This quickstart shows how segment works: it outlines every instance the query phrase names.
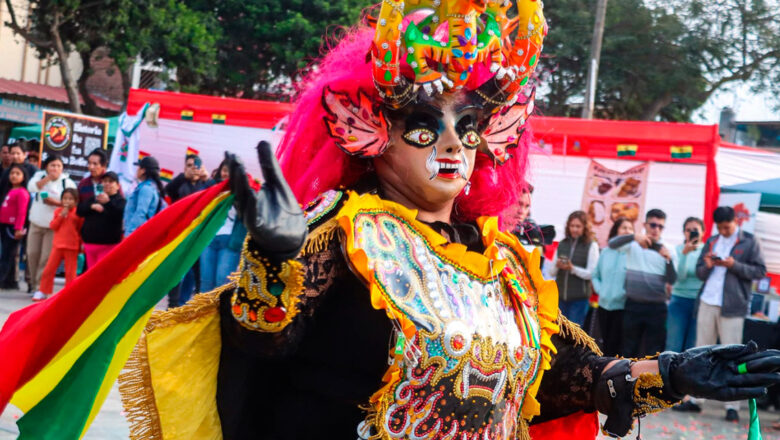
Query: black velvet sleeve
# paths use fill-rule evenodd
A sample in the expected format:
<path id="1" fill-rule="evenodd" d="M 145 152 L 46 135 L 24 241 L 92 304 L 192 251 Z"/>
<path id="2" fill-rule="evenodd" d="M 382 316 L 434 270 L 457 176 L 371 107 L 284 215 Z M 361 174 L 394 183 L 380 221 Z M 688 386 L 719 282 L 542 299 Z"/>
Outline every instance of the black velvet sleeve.
<path id="1" fill-rule="evenodd" d="M 600 356 L 600 352 L 592 339 L 579 328 L 564 319 L 561 323 L 561 333 L 553 336 L 552 340 L 558 352 L 552 356 L 551 369 L 545 372 L 537 395 L 537 399 L 541 406 L 541 414 L 532 420 L 532 424 L 540 423 L 573 414 L 580 411 L 595 412 L 594 385 L 600 376 L 606 365 L 614 359 Z"/>
<path id="2" fill-rule="evenodd" d="M 593 340 L 584 331 L 561 316 L 559 318 L 560 332 L 551 338 L 558 352 L 552 356 L 551 369 L 545 372 L 537 396 L 541 409 L 540 415 L 534 418 L 531 423 L 536 424 L 567 416 L 581 411 L 590 412 L 598 411 L 607 415 L 607 424 L 601 429 L 605 434 L 617 437 L 626 435 L 632 428 L 633 420 L 670 407 L 675 404 L 676 400 L 665 395 L 663 383 L 660 374 L 643 374 L 637 378 L 631 377 L 630 364 L 633 360 L 619 362 L 605 372 L 606 366 L 617 359 L 603 356 Z"/>
<path id="3" fill-rule="evenodd" d="M 239 269 L 233 280 L 235 287 L 223 293 L 220 302 L 223 339 L 250 357 L 270 359 L 286 357 L 295 351 L 317 306 L 337 279 L 352 275 L 346 268 L 346 264 L 337 239 L 334 237 L 315 251 L 305 252 L 294 260 L 274 261 L 263 257 L 252 240 L 247 240 L 242 255 Z"/>

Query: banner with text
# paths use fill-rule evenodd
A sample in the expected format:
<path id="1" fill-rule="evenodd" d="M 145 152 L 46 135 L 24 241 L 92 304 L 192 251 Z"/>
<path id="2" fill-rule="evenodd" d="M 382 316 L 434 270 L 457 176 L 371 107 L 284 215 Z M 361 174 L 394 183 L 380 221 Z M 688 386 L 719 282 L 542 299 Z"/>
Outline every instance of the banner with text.
<path id="1" fill-rule="evenodd" d="M 642 222 L 646 197 L 649 163 L 642 164 L 621 172 L 607 168 L 595 161 L 591 161 L 586 179 L 581 209 L 587 213 L 600 246 L 604 248 L 607 244 L 610 229 L 616 220 L 621 217 L 626 217 L 633 223 L 635 231 Z"/>
<path id="2" fill-rule="evenodd" d="M 56 154 L 62 158 L 64 169 L 76 183 L 88 173 L 87 158 L 90 152 L 98 148 L 107 148 L 108 129 L 109 121 L 105 119 L 70 113 L 48 110 L 44 110 L 43 115 L 41 139 L 41 161 L 45 160 L 50 154 Z"/>

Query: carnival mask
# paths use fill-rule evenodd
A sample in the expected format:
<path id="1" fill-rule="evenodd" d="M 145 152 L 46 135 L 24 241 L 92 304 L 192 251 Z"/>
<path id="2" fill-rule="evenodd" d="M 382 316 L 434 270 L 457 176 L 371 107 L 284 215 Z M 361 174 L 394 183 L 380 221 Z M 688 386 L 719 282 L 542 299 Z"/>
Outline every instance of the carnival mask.
<path id="1" fill-rule="evenodd" d="M 427 207 L 453 200 L 466 186 L 473 170 L 476 151 L 482 140 L 477 130 L 479 109 L 468 103 L 459 102 L 453 99 L 431 99 L 396 113 L 392 113 L 389 118 L 392 126 L 388 136 L 389 147 L 386 152 L 373 161 L 380 181 L 398 191 L 417 205 Z"/>

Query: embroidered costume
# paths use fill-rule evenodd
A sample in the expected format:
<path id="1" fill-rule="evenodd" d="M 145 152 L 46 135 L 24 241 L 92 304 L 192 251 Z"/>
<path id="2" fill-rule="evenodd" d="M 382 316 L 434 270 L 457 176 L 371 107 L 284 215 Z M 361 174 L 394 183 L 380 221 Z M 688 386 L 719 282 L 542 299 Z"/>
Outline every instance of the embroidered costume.
<path id="1" fill-rule="evenodd" d="M 188 305 L 152 317 L 120 382 L 134 438 L 304 439 L 309 438 L 436 439 L 594 438 L 598 428 L 597 410 L 608 416 L 603 431 L 614 436 L 626 435 L 636 418 L 671 406 L 686 394 L 707 395 L 711 382 L 692 380 L 695 370 L 727 375 L 733 361 L 755 353 L 754 346 L 659 356 L 654 373 L 633 374 L 634 361 L 602 357 L 594 341 L 559 313 L 557 285 L 541 278 L 539 250 L 528 253 L 506 223 L 523 189 L 527 150 L 524 126 L 533 108 L 534 90 L 530 83 L 547 29 L 539 0 L 384 0 L 370 25 L 351 30 L 303 82 L 303 89 L 278 152 L 284 176 L 267 145 L 258 146 L 265 179 L 259 192 L 247 190 L 240 163 L 232 160 L 230 186 L 249 232 L 239 267 L 228 285 L 194 298 Z M 723 380 L 716 398 L 740 395 Z"/>

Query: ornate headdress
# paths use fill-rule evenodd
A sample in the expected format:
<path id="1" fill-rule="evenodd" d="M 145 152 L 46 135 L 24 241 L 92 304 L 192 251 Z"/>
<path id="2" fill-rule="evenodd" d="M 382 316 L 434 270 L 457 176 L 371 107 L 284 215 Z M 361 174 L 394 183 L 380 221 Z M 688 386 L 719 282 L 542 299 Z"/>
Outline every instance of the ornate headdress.
<path id="1" fill-rule="evenodd" d="M 399 108 L 415 100 L 421 89 L 429 95 L 462 89 L 475 95 L 474 99 L 481 101 L 491 116 L 483 136 L 482 150 L 500 164 L 512 157 L 507 151 L 517 145 L 525 122 L 533 107 L 534 90 L 528 83 L 537 64 L 547 30 L 541 0 L 515 0 L 517 15 L 509 19 L 507 13 L 513 4 L 511 0 L 383 0 L 375 26 L 375 34 L 370 50 L 374 85 L 384 105 L 391 108 Z M 326 119 L 330 133 L 346 153 L 362 157 L 376 157 L 387 148 L 389 124 L 382 113 L 382 108 L 361 92 L 354 102 L 347 94 L 325 89 L 322 102 L 329 115 Z"/>

